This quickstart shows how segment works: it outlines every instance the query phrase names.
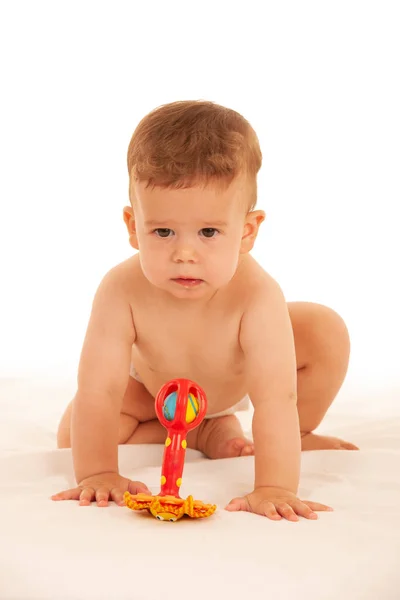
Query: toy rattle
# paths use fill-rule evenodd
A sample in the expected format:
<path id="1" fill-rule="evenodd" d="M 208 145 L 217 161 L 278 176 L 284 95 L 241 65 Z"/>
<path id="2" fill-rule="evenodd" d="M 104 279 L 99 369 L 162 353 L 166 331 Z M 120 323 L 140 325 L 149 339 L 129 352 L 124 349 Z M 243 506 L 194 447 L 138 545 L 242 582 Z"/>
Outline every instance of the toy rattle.
<path id="1" fill-rule="evenodd" d="M 158 419 L 167 430 L 162 468 L 160 493 L 156 496 L 140 493 L 132 496 L 127 490 L 124 495 L 125 504 L 132 510 L 142 510 L 146 509 L 159 520 L 174 522 L 186 515 L 193 518 L 203 518 L 212 515 L 216 509 L 216 505 L 206 504 L 190 496 L 185 500 L 180 497 L 179 491 L 182 481 L 185 455 L 187 444 L 186 439 L 187 433 L 200 425 L 206 413 L 207 407 L 207 400 L 204 392 L 200 386 L 192 381 L 187 379 L 178 378 L 170 381 L 163 385 L 156 396 L 155 407 Z"/>

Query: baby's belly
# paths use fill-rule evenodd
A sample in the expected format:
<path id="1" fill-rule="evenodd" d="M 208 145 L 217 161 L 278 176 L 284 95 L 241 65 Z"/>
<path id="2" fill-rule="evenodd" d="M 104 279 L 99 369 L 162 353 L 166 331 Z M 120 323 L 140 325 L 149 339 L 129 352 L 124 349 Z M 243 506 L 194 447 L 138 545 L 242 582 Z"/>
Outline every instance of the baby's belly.
<path id="1" fill-rule="evenodd" d="M 195 369 L 167 371 L 158 371 L 150 367 L 136 357 L 134 366 L 142 382 L 153 397 L 155 397 L 162 386 L 167 382 L 173 379 L 180 378 L 185 378 L 190 379 L 202 387 L 206 395 L 208 407 L 207 414 L 219 413 L 232 407 L 243 399 L 248 392 L 243 370 L 238 372 L 237 367 L 230 372 L 220 370 L 214 365 L 210 365 L 208 370 L 199 370 Z"/>

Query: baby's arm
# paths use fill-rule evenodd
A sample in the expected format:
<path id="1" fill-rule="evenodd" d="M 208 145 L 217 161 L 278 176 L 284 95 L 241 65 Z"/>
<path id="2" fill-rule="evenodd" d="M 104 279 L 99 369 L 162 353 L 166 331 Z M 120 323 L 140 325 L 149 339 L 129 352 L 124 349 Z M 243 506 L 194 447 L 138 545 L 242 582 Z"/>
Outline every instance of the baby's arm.
<path id="1" fill-rule="evenodd" d="M 259 293 L 252 299 L 242 319 L 240 337 L 240 343 L 244 352 L 250 397 L 254 406 L 253 431 L 255 450 L 255 487 L 271 486 L 286 489 L 296 494 L 299 481 L 301 448 L 301 442 L 297 409 L 297 375 L 295 350 L 293 332 L 285 298 L 278 284 L 272 279 L 260 286 Z"/>
<path id="2" fill-rule="evenodd" d="M 78 390 L 73 402 L 71 430 L 71 445 L 76 478 L 78 482 L 87 477 L 102 472 L 118 472 L 118 438 L 120 414 L 123 398 L 128 382 L 132 345 L 135 339 L 135 334 L 130 305 L 124 288 L 124 284 L 115 270 L 111 270 L 103 279 L 95 295 L 90 318 L 81 354 L 78 372 Z"/>
<path id="3" fill-rule="evenodd" d="M 134 494 L 140 491 L 149 493 L 148 487 L 139 482 L 132 482 L 118 474 L 118 451 L 120 412 L 124 395 L 128 382 L 132 345 L 135 339 L 135 332 L 128 295 L 125 288 L 126 284 L 116 270 L 111 270 L 103 279 L 95 295 L 90 318 L 81 354 L 78 373 L 78 388 L 72 404 L 71 437 L 72 454 L 77 487 L 52 496 L 54 500 L 74 499 L 85 505 L 95 499 L 100 506 L 106 506 L 109 498 L 122 505 L 123 492 L 127 490 Z"/>
<path id="4" fill-rule="evenodd" d="M 245 355 L 245 360 L 249 394 L 254 406 L 253 429 L 255 452 L 255 490 L 244 498 L 235 498 L 228 506 L 228 510 L 250 510 L 274 519 L 286 518 L 290 520 L 298 520 L 297 514 L 310 518 L 317 518 L 311 509 L 318 510 L 329 509 L 323 505 L 311 502 L 303 502 L 296 497 L 299 482 L 301 450 L 301 441 L 297 408 L 297 370 L 293 332 L 285 298 L 278 284 L 271 278 L 260 284 L 258 292 L 250 300 L 242 319 L 240 333 L 240 343 Z"/>

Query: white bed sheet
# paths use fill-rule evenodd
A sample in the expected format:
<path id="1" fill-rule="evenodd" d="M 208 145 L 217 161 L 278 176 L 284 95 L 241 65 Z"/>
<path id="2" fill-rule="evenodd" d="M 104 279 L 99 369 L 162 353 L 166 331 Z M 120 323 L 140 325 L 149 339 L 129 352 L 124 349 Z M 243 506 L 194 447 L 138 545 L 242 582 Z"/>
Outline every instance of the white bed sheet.
<path id="1" fill-rule="evenodd" d="M 57 380 L 2 380 L 0 384 L 0 598 L 8 600 L 134 599 L 139 600 L 186 598 L 193 600 L 224 597 L 234 600 L 244 597 L 307 600 L 400 600 L 400 406 L 398 393 L 342 395 L 331 409 L 319 431 L 343 436 L 361 446 L 361 452 L 319 451 L 303 453 L 300 497 L 330 504 L 336 509 L 331 513 L 319 513 L 318 521 L 276 522 L 247 513 L 230 513 L 222 509 L 230 499 L 252 489 L 253 461 L 251 457 L 214 461 L 207 460 L 198 452 L 188 451 L 181 494 L 217 503 L 219 509 L 212 518 L 197 521 L 186 519 L 176 523 L 161 523 L 144 513 L 137 513 L 111 504 L 109 508 L 81 507 L 72 502 L 51 502 L 51 494 L 74 484 L 70 450 L 55 450 L 55 432 L 61 412 L 74 391 L 74 383 Z M 159 490 L 160 468 L 163 446 L 141 446 L 119 447 L 120 469 L 125 475 L 145 481 L 154 493 Z M 251 420 L 248 413 L 243 421 L 247 428 Z"/>

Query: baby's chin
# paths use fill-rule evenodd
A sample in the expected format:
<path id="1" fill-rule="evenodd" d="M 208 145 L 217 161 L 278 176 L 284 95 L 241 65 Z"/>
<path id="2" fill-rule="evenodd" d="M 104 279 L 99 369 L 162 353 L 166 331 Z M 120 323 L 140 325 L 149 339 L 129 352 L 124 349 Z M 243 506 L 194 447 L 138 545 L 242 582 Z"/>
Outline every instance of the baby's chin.
<path id="1" fill-rule="evenodd" d="M 185 280 L 187 279 L 170 279 L 164 284 L 163 288 L 175 297 L 180 298 L 200 298 L 210 294 L 210 287 L 205 280 L 199 279 Z"/>
<path id="2" fill-rule="evenodd" d="M 232 278 L 224 277 L 217 280 L 202 279 L 189 281 L 185 281 L 181 279 L 170 278 L 166 279 L 147 271 L 142 267 L 143 274 L 151 286 L 157 290 L 162 294 L 180 299 L 193 299 L 210 298 L 221 289 L 228 285 Z"/>
<path id="3" fill-rule="evenodd" d="M 169 298 L 173 298 L 179 301 L 186 301 L 190 303 L 197 301 L 208 301 L 215 295 L 218 290 L 214 285 L 210 285 L 207 281 L 201 280 L 197 283 L 190 283 L 186 284 L 171 279 L 163 282 L 152 280 L 154 281 L 149 280 L 152 285 L 159 291 L 161 296 L 164 295 Z"/>

